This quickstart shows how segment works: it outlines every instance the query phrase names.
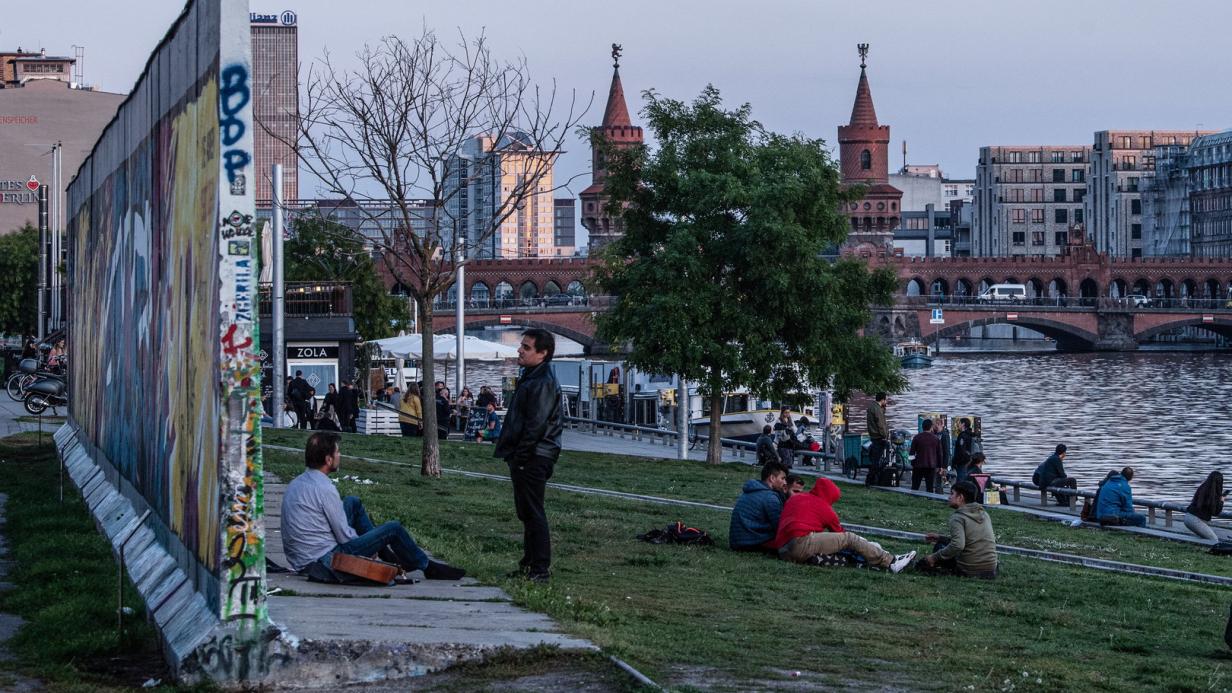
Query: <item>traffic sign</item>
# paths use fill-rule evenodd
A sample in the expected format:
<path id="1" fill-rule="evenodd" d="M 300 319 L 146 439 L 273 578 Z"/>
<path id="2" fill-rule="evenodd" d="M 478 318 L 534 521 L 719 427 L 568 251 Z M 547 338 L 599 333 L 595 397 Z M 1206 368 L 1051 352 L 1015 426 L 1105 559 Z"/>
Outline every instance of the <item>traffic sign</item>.
<path id="1" fill-rule="evenodd" d="M 1018 314 L 1016 313 L 1008 313 L 1007 316 L 1007 320 L 1009 320 L 1013 321 L 1018 319 Z"/>
<path id="2" fill-rule="evenodd" d="M 930 324 L 944 324 L 943 309 L 939 308 L 934 308 L 931 312 Z"/>

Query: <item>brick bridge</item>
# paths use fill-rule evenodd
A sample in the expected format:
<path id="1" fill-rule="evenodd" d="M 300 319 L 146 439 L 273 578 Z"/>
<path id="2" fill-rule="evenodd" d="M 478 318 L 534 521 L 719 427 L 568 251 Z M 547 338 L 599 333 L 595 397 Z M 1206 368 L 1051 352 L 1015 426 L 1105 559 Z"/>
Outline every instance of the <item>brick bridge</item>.
<path id="1" fill-rule="evenodd" d="M 893 267 L 899 279 L 900 295 L 893 308 L 876 310 L 872 329 L 889 339 L 917 337 L 932 341 L 962 334 L 972 326 L 1004 323 L 1030 328 L 1057 340 L 1058 348 L 1073 350 L 1129 350 L 1158 333 L 1194 325 L 1232 338 L 1232 260 L 1200 258 L 1111 259 L 1087 245 L 1073 245 L 1064 255 L 1052 258 L 927 258 L 864 254 L 869 265 Z M 589 353 L 606 349 L 595 341 L 592 314 L 607 307 L 607 297 L 593 295 L 592 259 L 478 260 L 468 264 L 465 291 L 468 326 L 512 325 L 542 327 L 581 343 Z M 1029 299 L 1018 306 L 976 304 L 972 298 L 996 283 L 1026 284 Z M 456 296 L 453 289 L 433 321 L 438 332 L 453 332 L 455 325 L 451 306 Z M 942 325 L 931 322 L 934 308 L 943 309 Z M 1146 296 L 1147 304 L 1141 299 L 1127 299 L 1132 295 Z"/>

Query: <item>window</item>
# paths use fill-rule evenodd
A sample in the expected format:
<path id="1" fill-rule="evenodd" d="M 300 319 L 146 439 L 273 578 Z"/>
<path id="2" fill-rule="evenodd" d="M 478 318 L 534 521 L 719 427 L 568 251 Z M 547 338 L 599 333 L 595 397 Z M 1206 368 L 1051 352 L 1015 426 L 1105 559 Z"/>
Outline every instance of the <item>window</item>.
<path id="1" fill-rule="evenodd" d="M 1034 223 L 1044 223 L 1044 210 L 1041 208 L 1036 208 L 1031 210 L 1031 221 Z"/>
<path id="2" fill-rule="evenodd" d="M 1084 209 L 1074 209 L 1074 223 L 1079 224 L 1084 222 Z"/>
<path id="3" fill-rule="evenodd" d="M 1067 245 L 1068 241 L 1068 233 L 1065 231 L 1057 231 L 1054 235 L 1054 242 L 1056 246 L 1063 246 Z"/>
<path id="4" fill-rule="evenodd" d="M 1041 182 L 1042 178 L 1042 170 L 1037 168 L 1027 169 L 1027 182 Z"/>
<path id="5" fill-rule="evenodd" d="M 1012 241 L 1013 245 L 1020 246 L 1025 244 L 1025 232 L 1017 231 L 1019 232 L 1013 232 L 1012 237 Z"/>
<path id="6" fill-rule="evenodd" d="M 1055 168 L 1052 171 L 1052 182 L 1057 183 L 1061 183 L 1065 181 L 1065 169 Z"/>
<path id="7" fill-rule="evenodd" d="M 1134 170 L 1136 167 L 1137 160 L 1135 156 L 1126 155 L 1122 157 L 1121 164 L 1122 170 Z"/>
<path id="8" fill-rule="evenodd" d="M 1082 162 L 1083 158 L 1083 153 L 1080 151 L 1070 151 L 1070 159 L 1072 163 L 1078 163 Z"/>
<path id="9" fill-rule="evenodd" d="M 1040 151 L 1033 151 L 1027 153 L 1027 159 L 1028 163 L 1040 163 Z"/>
<path id="10" fill-rule="evenodd" d="M 1051 163 L 1064 163 L 1064 152 L 1060 151 L 1052 151 L 1051 154 Z"/>
<path id="11" fill-rule="evenodd" d="M 1045 233 L 1042 231 L 1036 231 L 1032 233 L 1032 246 L 1043 246 L 1045 243 Z"/>
<path id="12" fill-rule="evenodd" d="M 1058 209 L 1054 210 L 1054 223 L 1068 223 L 1068 210 L 1063 208 Z"/>
<path id="13" fill-rule="evenodd" d="M 1134 199 L 1130 201 L 1130 213 L 1134 215 L 1141 215 L 1141 199 Z"/>
<path id="14" fill-rule="evenodd" d="M 1128 136 L 1121 136 L 1120 139 L 1120 148 L 1124 149 L 1128 149 L 1132 147 L 1132 137 Z"/>
<path id="15" fill-rule="evenodd" d="M 866 149 L 861 151 L 860 158 L 861 170 L 871 170 L 871 154 L 869 150 Z"/>
<path id="16" fill-rule="evenodd" d="M 1022 169 L 1010 169 L 1008 173 L 1010 182 L 1022 182 Z"/>
<path id="17" fill-rule="evenodd" d="M 1030 191 L 1030 201 L 1035 202 L 1043 202 L 1043 188 L 1035 188 Z"/>
<path id="18" fill-rule="evenodd" d="M 1053 190 L 1053 202 L 1066 202 L 1066 190 L 1063 188 L 1057 188 Z"/>
<path id="19" fill-rule="evenodd" d="M 1019 188 L 1011 188 L 1009 192 L 1008 200 L 1012 202 L 1019 202 L 1023 201 L 1023 189 Z"/>
<path id="20" fill-rule="evenodd" d="M 1085 182 L 1085 171 L 1081 169 L 1073 169 L 1071 172 L 1071 182 Z"/>
<path id="21" fill-rule="evenodd" d="M 1078 188 L 1073 190 L 1073 202 L 1077 203 L 1081 203 L 1085 197 L 1086 189 L 1084 188 Z"/>
<path id="22" fill-rule="evenodd" d="M 1139 177 L 1128 177 L 1126 180 L 1127 190 L 1130 192 L 1137 192 L 1139 187 Z"/>
<path id="23" fill-rule="evenodd" d="M 1025 223 L 1026 219 L 1026 211 L 1020 208 L 1012 209 L 1012 223 Z"/>
<path id="24" fill-rule="evenodd" d="M 1140 240 L 1142 237 L 1142 225 L 1139 223 L 1131 224 L 1131 239 L 1136 240 Z"/>
<path id="25" fill-rule="evenodd" d="M 1142 248 L 1132 248 L 1131 251 L 1131 258 L 1142 258 Z"/>
<path id="26" fill-rule="evenodd" d="M 1021 152 L 1015 151 L 1010 151 L 1008 159 L 1009 163 L 1019 163 L 1022 161 L 1021 156 Z"/>

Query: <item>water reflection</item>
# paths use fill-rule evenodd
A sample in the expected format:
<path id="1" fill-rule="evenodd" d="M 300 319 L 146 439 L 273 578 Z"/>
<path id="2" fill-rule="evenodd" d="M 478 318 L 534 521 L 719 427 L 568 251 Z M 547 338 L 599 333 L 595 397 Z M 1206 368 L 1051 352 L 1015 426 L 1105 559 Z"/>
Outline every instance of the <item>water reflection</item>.
<path id="1" fill-rule="evenodd" d="M 892 426 L 912 427 L 917 410 L 982 414 L 987 470 L 996 475 L 1029 480 L 1033 469 L 1061 442 L 1069 446 L 1065 469 L 1085 487 L 1091 486 L 1110 469 L 1132 464 L 1137 472 L 1132 486 L 1143 496 L 1188 502 L 1197 486 L 1213 468 L 1232 472 L 1229 385 L 1232 380 L 1232 361 L 1226 353 L 1120 353 L 1009 355 L 941 355 L 930 368 L 907 372 L 911 390 L 892 398 L 890 417 Z"/>

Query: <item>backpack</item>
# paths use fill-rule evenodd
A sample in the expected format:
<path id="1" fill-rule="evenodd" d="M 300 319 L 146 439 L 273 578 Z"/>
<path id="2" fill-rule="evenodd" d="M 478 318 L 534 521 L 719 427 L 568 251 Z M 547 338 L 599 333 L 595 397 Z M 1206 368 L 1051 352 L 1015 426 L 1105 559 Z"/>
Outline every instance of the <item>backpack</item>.
<path id="1" fill-rule="evenodd" d="M 1084 498 L 1082 507 L 1080 513 L 1080 517 L 1083 521 L 1096 522 L 1095 511 L 1095 505 L 1091 498 Z"/>
<path id="2" fill-rule="evenodd" d="M 651 530 L 635 537 L 639 540 L 654 544 L 674 544 L 704 546 L 713 545 L 713 540 L 706 531 L 684 525 L 681 521 L 667 525 L 663 530 L 657 529 Z"/>

